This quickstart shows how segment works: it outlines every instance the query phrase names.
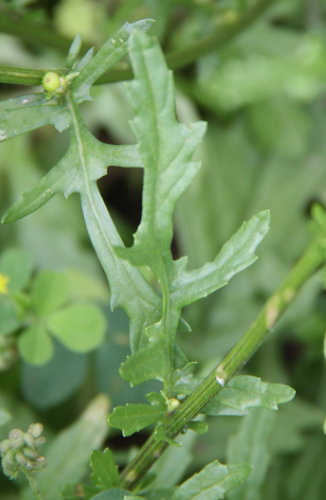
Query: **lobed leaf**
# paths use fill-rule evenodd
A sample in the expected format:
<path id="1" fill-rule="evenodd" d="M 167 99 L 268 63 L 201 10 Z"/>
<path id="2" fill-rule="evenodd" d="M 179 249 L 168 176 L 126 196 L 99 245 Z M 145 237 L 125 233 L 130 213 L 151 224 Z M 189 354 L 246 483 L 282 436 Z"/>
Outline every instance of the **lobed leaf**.
<path id="1" fill-rule="evenodd" d="M 267 409 L 278 410 L 278 405 L 290 401 L 295 396 L 295 390 L 284 384 L 265 383 L 260 378 L 251 376 L 238 376 L 233 378 L 205 408 L 203 411 L 209 415 L 248 414 L 248 408 L 260 406 Z M 234 410 L 238 411 L 235 414 Z"/>
<path id="2" fill-rule="evenodd" d="M 46 316 L 62 306 L 66 303 L 69 297 L 69 292 L 68 283 L 65 274 L 46 270 L 48 271 L 42 271 L 38 273 L 34 280 L 31 295 L 31 300 L 33 305 L 39 316 Z"/>
<path id="3" fill-rule="evenodd" d="M 202 469 L 199 473 L 195 474 L 189 479 L 180 485 L 172 496 L 172 500 L 217 500 L 223 498 L 228 491 L 242 483 L 252 471 L 250 465 L 246 464 L 224 465 L 215 460 Z"/>
<path id="4" fill-rule="evenodd" d="M 70 114 L 64 105 L 59 103 L 55 100 L 48 101 L 43 93 L 41 94 L 32 94 L 16 98 L 6 100 L 0 104 L 0 112 L 1 116 L 0 123 L 0 142 L 1 142 L 49 124 L 53 125 L 60 132 L 67 128 L 70 124 L 71 120 Z"/>
<path id="5" fill-rule="evenodd" d="M 120 484 L 119 473 L 118 468 L 114 460 L 112 452 L 107 448 L 103 452 L 98 450 L 93 451 L 91 458 L 90 464 L 92 472 L 91 473 L 91 481 L 98 489 L 103 490 L 108 489 L 114 487 L 118 487 Z"/>
<path id="6" fill-rule="evenodd" d="M 201 122 L 185 125 L 176 120 L 172 72 L 167 69 L 163 54 L 158 44 L 154 39 L 136 31 L 130 38 L 129 49 L 135 80 L 127 84 L 128 94 L 135 113 L 131 125 L 138 142 L 138 148 L 144 168 L 144 178 L 142 212 L 141 222 L 134 237 L 133 247 L 117 249 L 118 255 L 128 259 L 135 265 L 149 265 L 160 279 L 162 258 L 167 269 L 172 263 L 170 248 L 173 231 L 172 215 L 177 200 L 190 183 L 201 164 L 190 161 L 194 151 L 202 137 L 205 130 L 205 124 Z"/>
<path id="7" fill-rule="evenodd" d="M 90 98 L 89 91 L 93 83 L 105 72 L 113 66 L 127 54 L 128 48 L 128 40 L 134 31 L 145 31 L 149 30 L 154 22 L 152 19 L 143 19 L 130 24 L 131 23 L 126 23 L 112 36 L 106 42 L 92 59 L 88 62 L 74 81 L 73 90 L 74 95 L 78 102 L 81 102 Z"/>
<path id="8" fill-rule="evenodd" d="M 256 259 L 255 252 L 256 248 L 266 234 L 269 228 L 269 211 L 266 210 L 258 214 L 242 224 L 240 228 L 223 246 L 221 250 L 213 262 L 208 263 L 199 269 L 188 271 L 184 270 L 187 262 L 185 258 L 178 260 L 177 274 L 172 283 L 171 288 L 171 297 L 172 301 L 182 307 L 210 294 L 225 285 L 233 276 L 253 263 Z"/>
<path id="9" fill-rule="evenodd" d="M 151 401 L 152 405 L 142 404 L 128 404 L 125 406 L 117 406 L 109 417 L 109 424 L 113 427 L 121 429 L 124 436 L 128 436 L 142 429 L 147 426 L 157 422 L 166 414 L 166 405 L 164 400 L 160 395 L 153 393 L 159 398 L 152 399 L 151 394 L 147 396 Z"/>

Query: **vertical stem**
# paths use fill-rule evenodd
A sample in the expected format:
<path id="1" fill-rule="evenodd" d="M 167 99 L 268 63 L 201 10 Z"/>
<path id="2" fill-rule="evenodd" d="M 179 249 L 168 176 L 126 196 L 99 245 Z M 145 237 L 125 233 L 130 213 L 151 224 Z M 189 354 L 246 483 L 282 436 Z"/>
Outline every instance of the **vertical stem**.
<path id="1" fill-rule="evenodd" d="M 163 423 L 164 433 L 168 439 L 174 439 L 179 432 L 184 429 L 187 425 L 223 387 L 244 364 L 249 360 L 269 334 L 273 326 L 297 295 L 302 286 L 317 270 L 325 262 L 326 246 L 326 238 L 324 234 L 314 240 L 283 282 L 261 310 L 256 319 L 239 341 L 227 354 L 221 362 L 188 397 L 175 412 L 166 417 Z M 153 433 L 135 457 L 122 472 L 121 477 L 123 486 L 132 490 L 168 445 L 167 441 L 158 441 Z"/>
<path id="2" fill-rule="evenodd" d="M 26 472 L 25 475 L 29 483 L 31 488 L 34 495 L 37 500 L 43 500 L 43 496 L 42 496 L 37 484 L 36 480 L 33 474 L 31 473 Z"/>

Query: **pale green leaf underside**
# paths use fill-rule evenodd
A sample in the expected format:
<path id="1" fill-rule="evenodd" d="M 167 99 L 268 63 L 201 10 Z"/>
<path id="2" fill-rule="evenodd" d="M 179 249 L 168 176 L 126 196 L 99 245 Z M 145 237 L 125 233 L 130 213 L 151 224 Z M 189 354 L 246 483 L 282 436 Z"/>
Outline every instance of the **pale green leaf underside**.
<path id="1" fill-rule="evenodd" d="M 223 465 L 216 460 L 208 465 L 197 474 L 194 475 L 180 486 L 176 490 L 172 497 L 172 500 L 216 500 L 224 498 L 224 496 L 228 491 L 242 483 L 252 471 L 250 465 L 246 464 Z"/>
<path id="2" fill-rule="evenodd" d="M 277 410 L 279 404 L 285 403 L 291 400 L 295 395 L 295 390 L 284 384 L 269 383 L 263 382 L 260 378 L 246 375 L 234 377 L 205 408 L 204 412 L 210 415 L 233 414 L 244 414 L 248 413 L 248 408 L 260 406 L 261 407 L 273 410 Z M 236 412 L 231 411 L 236 409 Z"/>
<path id="3" fill-rule="evenodd" d="M 70 116 L 65 106 L 54 100 L 48 101 L 43 94 L 31 94 L 25 96 L 6 100 L 0 104 L 0 143 L 18 135 L 31 131 L 48 124 L 54 125 L 60 131 L 66 129 L 70 124 Z"/>
<path id="4" fill-rule="evenodd" d="M 119 250 L 119 255 L 127 258 L 136 265 L 150 265 L 158 275 L 157 262 L 162 257 L 167 268 L 172 262 L 170 251 L 173 229 L 172 216 L 176 201 L 192 180 L 200 165 L 197 161 L 192 163 L 191 158 L 205 131 L 205 124 L 201 122 L 188 125 L 180 123 L 176 120 L 174 91 L 172 73 L 167 69 L 162 52 L 156 40 L 141 33 L 135 31 L 130 38 L 130 54 L 135 80 L 127 84 L 128 93 L 135 115 L 131 123 L 138 142 L 138 148 L 144 168 L 144 180 L 141 222 L 135 235 L 133 248 Z"/>
<path id="5" fill-rule="evenodd" d="M 206 264 L 201 268 L 190 271 L 185 270 L 187 259 L 183 258 L 178 261 L 177 275 L 173 281 L 170 289 L 172 301 L 182 307 L 210 294 L 225 285 L 233 276 L 253 263 L 256 259 L 255 252 L 256 248 L 266 234 L 269 228 L 269 211 L 266 210 L 258 214 L 242 224 L 238 231 L 225 243 L 214 261 Z"/>
<path id="6" fill-rule="evenodd" d="M 78 102 L 85 100 L 90 98 L 89 93 L 90 88 L 95 81 L 106 71 L 112 67 L 126 55 L 128 50 L 128 40 L 131 34 L 134 30 L 141 31 L 147 31 L 155 21 L 151 19 L 144 19 L 133 23 L 125 23 L 100 49 L 97 53 L 81 71 L 77 78 L 75 80 L 73 86 L 73 93 Z"/>

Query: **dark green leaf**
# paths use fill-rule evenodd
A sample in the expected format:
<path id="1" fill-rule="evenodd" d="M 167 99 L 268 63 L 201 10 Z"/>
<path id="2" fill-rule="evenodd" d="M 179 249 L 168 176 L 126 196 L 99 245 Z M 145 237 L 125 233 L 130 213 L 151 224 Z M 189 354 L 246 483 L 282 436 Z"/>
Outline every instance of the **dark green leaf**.
<path id="1" fill-rule="evenodd" d="M 143 404 L 128 404 L 125 406 L 117 406 L 109 418 L 109 424 L 113 427 L 121 429 L 124 436 L 128 436 L 138 431 L 147 426 L 157 422 L 166 414 L 166 405 L 164 399 L 158 394 L 149 394 L 148 398 L 152 404 L 151 405 Z"/>
<path id="2" fill-rule="evenodd" d="M 120 484 L 118 467 L 115 463 L 113 455 L 111 451 L 107 447 L 103 452 L 98 450 L 93 451 L 91 458 L 90 464 L 92 472 L 91 473 L 91 480 L 94 485 L 100 490 L 108 489 L 114 487 L 118 487 Z"/>

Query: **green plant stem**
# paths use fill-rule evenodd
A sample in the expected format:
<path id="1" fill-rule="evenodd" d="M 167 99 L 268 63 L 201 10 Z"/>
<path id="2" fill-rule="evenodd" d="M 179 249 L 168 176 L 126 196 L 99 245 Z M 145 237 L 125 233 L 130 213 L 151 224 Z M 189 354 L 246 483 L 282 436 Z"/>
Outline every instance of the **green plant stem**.
<path id="1" fill-rule="evenodd" d="M 175 412 L 169 415 L 163 423 L 164 435 L 171 440 L 175 438 L 179 432 L 185 429 L 187 425 L 223 387 L 234 375 L 252 356 L 266 338 L 276 322 L 294 299 L 302 286 L 318 269 L 325 262 L 326 240 L 325 234 L 314 240 L 298 262 L 293 268 L 280 286 L 266 303 L 251 326 L 234 347 L 227 353 L 225 357 L 179 407 Z M 135 488 L 143 476 L 168 445 L 167 441 L 159 440 L 153 433 L 135 457 L 126 467 L 121 474 L 122 486 L 131 489 Z"/>
<path id="2" fill-rule="evenodd" d="M 43 500 L 43 498 L 39 489 L 37 483 L 33 474 L 31 473 L 25 473 L 25 475 L 28 481 L 33 493 L 36 500 Z"/>
<path id="3" fill-rule="evenodd" d="M 218 28 L 214 34 L 197 41 L 182 49 L 170 52 L 166 56 L 167 63 L 170 68 L 174 69 L 186 66 L 195 61 L 205 54 L 220 48 L 246 29 L 251 24 L 277 0 L 258 0 L 255 4 L 237 17 L 232 22 L 228 22 Z M 57 35 L 52 33 L 49 29 L 39 27 L 36 29 L 34 22 L 28 28 L 29 21 L 25 21 L 21 26 L 20 22 L 13 22 L 10 15 L 1 13 L 0 10 L 0 30 L 30 41 L 34 41 L 52 47 L 56 45 L 59 50 L 65 48 L 64 52 L 67 52 L 69 45 L 69 41 L 62 39 Z M 0 66 L 0 83 L 14 83 L 24 85 L 40 85 L 42 78 L 47 71 L 59 71 L 55 69 L 39 70 L 29 70 L 7 66 Z M 133 75 L 131 68 L 127 67 L 126 69 L 118 69 L 110 71 L 97 80 L 96 84 L 112 83 L 132 79 Z M 6 19 L 12 20 L 6 25 Z"/>

